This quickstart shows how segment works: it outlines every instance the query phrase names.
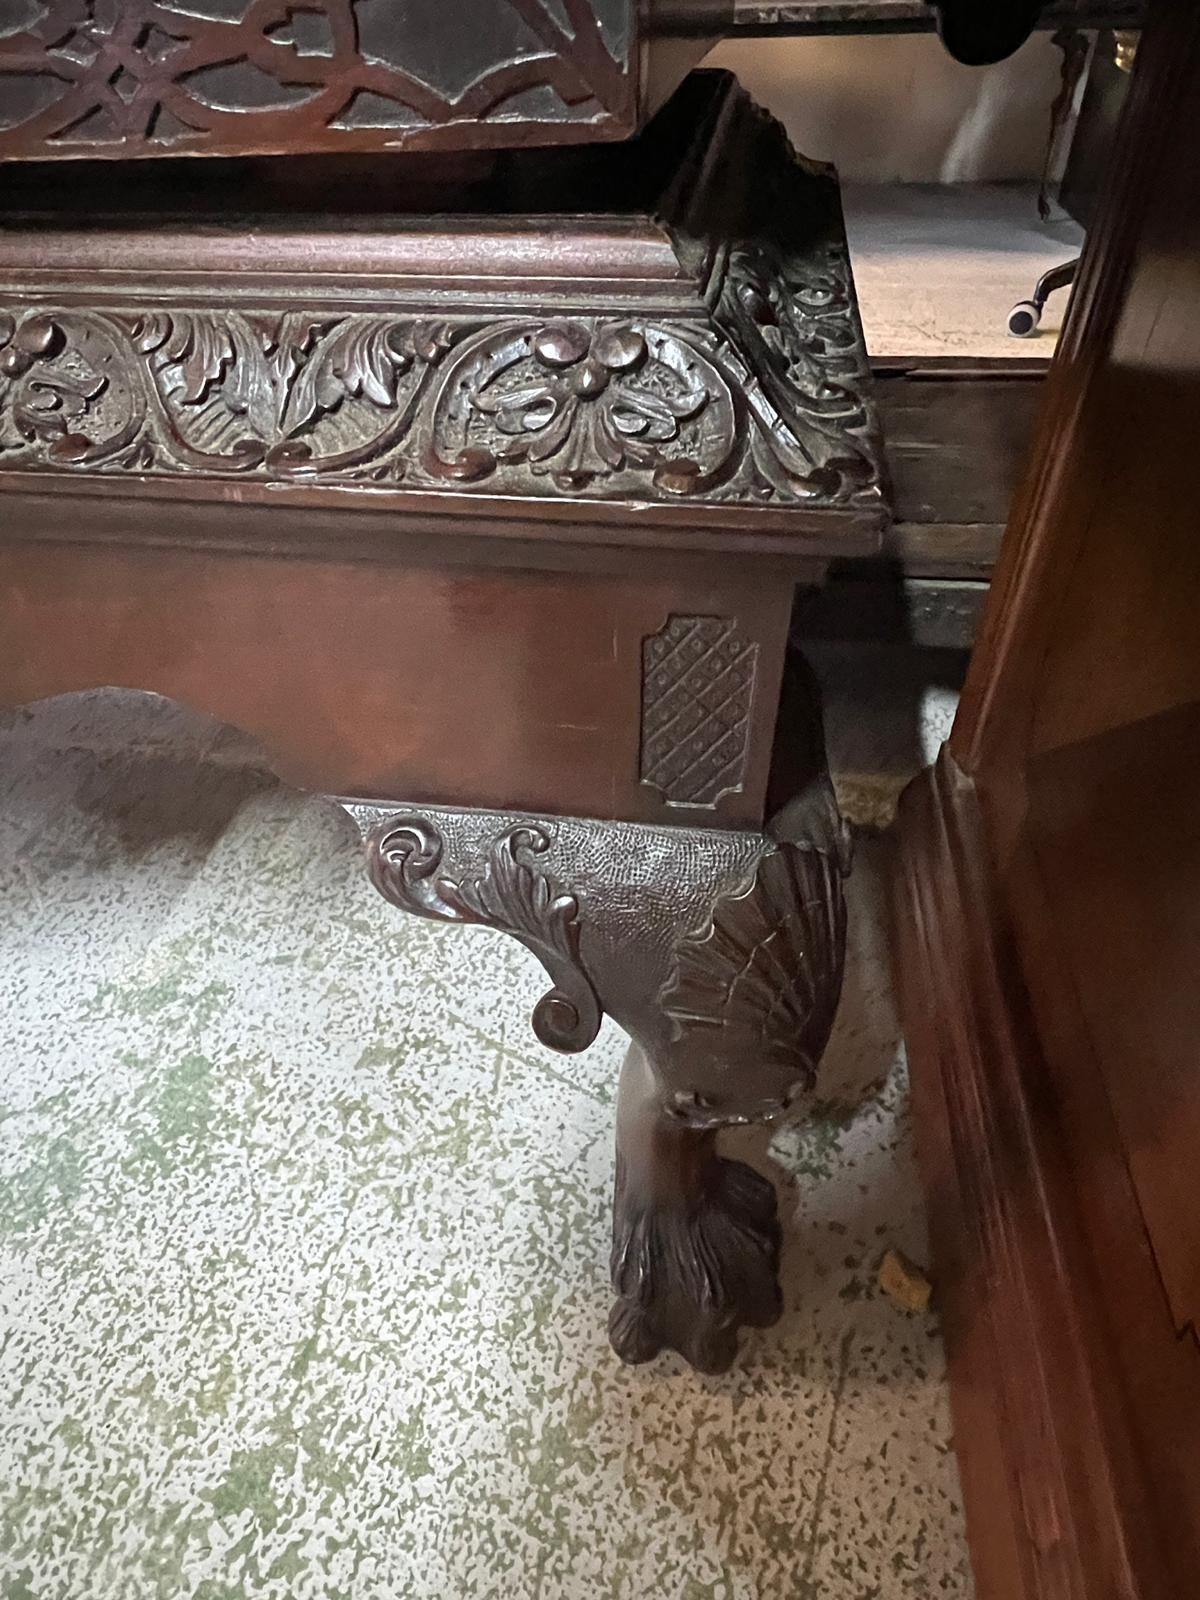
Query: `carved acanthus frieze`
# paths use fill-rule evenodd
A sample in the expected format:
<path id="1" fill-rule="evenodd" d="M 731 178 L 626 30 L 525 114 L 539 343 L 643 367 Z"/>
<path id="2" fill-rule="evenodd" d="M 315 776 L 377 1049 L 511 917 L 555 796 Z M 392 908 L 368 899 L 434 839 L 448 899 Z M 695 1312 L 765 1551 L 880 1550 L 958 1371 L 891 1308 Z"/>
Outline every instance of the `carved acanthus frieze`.
<path id="1" fill-rule="evenodd" d="M 419 391 L 449 340 L 436 324 L 405 323 L 389 318 L 291 313 L 264 317 L 244 313 L 97 311 L 71 309 L 0 313 L 0 467 L 45 465 L 171 473 L 346 473 L 384 457 L 407 436 Z"/>
<path id="2" fill-rule="evenodd" d="M 0 468 L 295 478 L 334 484 L 383 483 L 423 489 L 533 494 L 847 505 L 878 491 L 877 459 L 864 438 L 865 405 L 852 386 L 839 319 L 847 321 L 846 297 L 793 311 L 780 281 L 759 276 L 725 291 L 738 305 L 729 327 L 598 317 L 551 320 L 416 319 L 315 308 L 283 313 L 12 304 L 0 310 Z"/>
<path id="3" fill-rule="evenodd" d="M 629 222 L 655 234 L 660 277 L 643 292 L 631 277 L 618 302 L 554 250 L 552 221 L 536 213 L 517 224 L 532 252 L 530 272 L 503 282 L 508 308 L 400 274 L 368 311 L 351 272 L 319 292 L 299 269 L 284 282 L 287 312 L 255 305 L 254 268 L 239 272 L 235 294 L 223 269 L 180 261 L 150 279 L 150 306 L 132 301 L 108 265 L 55 268 L 57 288 L 38 291 L 28 275 L 37 240 L 22 237 L 16 276 L 0 295 L 0 469 L 306 481 L 331 486 L 379 485 L 435 493 L 825 509 L 882 510 L 881 450 L 868 397 L 869 378 L 834 178 L 800 164 L 779 129 L 731 86 L 715 78 L 663 112 L 663 141 L 692 98 L 695 145 L 661 195 L 633 202 Z M 583 211 L 570 222 L 578 241 L 616 250 L 608 213 Z M 731 200 L 721 160 L 756 172 L 754 192 Z M 281 304 L 278 267 L 264 267 L 266 305 Z M 571 49 L 590 51 L 581 22 Z M 583 18 L 595 0 L 569 0 Z"/>

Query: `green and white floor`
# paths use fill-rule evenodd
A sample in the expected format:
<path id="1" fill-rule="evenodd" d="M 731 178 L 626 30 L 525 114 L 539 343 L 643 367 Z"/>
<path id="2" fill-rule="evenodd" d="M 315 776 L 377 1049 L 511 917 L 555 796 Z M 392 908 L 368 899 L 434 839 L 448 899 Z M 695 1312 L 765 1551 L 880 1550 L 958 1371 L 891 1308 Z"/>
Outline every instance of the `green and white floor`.
<path id="1" fill-rule="evenodd" d="M 613 1092 L 623 1041 L 611 1026 L 583 1057 L 558 1057 L 538 1046 L 526 1023 L 541 969 L 516 943 L 485 931 L 444 930 L 393 912 L 364 881 L 355 824 L 338 806 L 279 787 L 242 737 L 153 698 L 105 693 L 46 703 L 0 727 L 0 1596 L 7 1600 L 969 1600 L 970 1590 L 936 1316 L 906 1316 L 876 1290 L 876 1266 L 888 1245 L 925 1256 L 902 1056 L 886 975 L 879 844 L 864 834 L 852 886 L 852 949 L 844 1004 L 812 1121 L 747 1144 L 778 1179 L 787 1229 L 784 1322 L 747 1339 L 741 1364 L 724 1378 L 699 1378 L 671 1357 L 632 1371 L 613 1359 L 604 1339 Z M 908 739 L 869 772 L 861 717 L 830 715 L 846 788 L 858 808 L 886 807 L 902 769 L 941 738 L 952 696 L 928 693 Z"/>

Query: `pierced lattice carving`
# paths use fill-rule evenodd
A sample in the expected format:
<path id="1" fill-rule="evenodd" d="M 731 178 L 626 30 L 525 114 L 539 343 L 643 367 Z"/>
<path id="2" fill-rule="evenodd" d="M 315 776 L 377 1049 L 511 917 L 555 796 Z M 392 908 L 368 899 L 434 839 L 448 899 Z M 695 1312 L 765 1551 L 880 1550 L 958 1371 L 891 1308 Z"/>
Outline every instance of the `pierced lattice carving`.
<path id="1" fill-rule="evenodd" d="M 178 5 L 140 0 L 0 0 L 0 156 L 125 155 L 371 148 L 457 142 L 446 131 L 465 124 L 490 124 L 484 143 L 510 143 L 532 124 L 587 127 L 632 117 L 634 88 L 628 65 L 630 34 L 629 0 L 452 0 L 291 0 L 188 0 Z"/>

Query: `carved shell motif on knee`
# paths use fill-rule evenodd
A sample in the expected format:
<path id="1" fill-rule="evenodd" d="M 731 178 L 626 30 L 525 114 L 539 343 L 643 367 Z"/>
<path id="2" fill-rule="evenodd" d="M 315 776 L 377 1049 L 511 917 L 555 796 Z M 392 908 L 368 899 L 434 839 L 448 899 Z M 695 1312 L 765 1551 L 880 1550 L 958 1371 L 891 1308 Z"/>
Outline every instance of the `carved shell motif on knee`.
<path id="1" fill-rule="evenodd" d="M 759 860 L 753 879 L 718 899 L 706 926 L 685 936 L 677 946 L 673 969 L 659 997 L 671 1025 L 674 1050 L 687 1059 L 689 1075 L 712 1089 L 675 1096 L 673 1112 L 692 1127 L 759 1120 L 780 1114 L 815 1085 L 817 1064 L 829 1038 L 840 995 L 845 952 L 846 916 L 841 866 L 835 855 L 785 841 Z"/>

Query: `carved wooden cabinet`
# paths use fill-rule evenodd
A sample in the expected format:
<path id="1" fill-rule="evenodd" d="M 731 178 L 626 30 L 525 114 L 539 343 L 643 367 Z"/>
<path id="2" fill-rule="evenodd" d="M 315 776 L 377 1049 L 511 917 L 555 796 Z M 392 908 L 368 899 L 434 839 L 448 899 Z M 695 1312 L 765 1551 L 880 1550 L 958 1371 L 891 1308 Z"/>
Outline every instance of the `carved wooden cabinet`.
<path id="1" fill-rule="evenodd" d="M 805 666 L 788 645 L 794 594 L 841 555 L 878 551 L 888 508 L 835 178 L 796 159 L 781 132 L 722 74 L 693 75 L 639 136 L 619 144 L 647 107 L 645 23 L 624 0 L 460 0 L 449 35 L 436 35 L 424 3 L 109 5 L 61 2 L 0 35 L 0 155 L 31 157 L 6 167 L 0 233 L 0 694 L 9 705 L 90 685 L 121 684 L 166 693 L 259 734 L 285 779 L 332 793 L 403 803 L 370 844 L 371 876 L 386 896 L 418 915 L 506 929 L 540 957 L 553 985 L 533 1014 L 538 1037 L 558 1050 L 585 1048 L 607 1010 L 633 1037 L 619 1108 L 613 1341 L 630 1361 L 672 1346 L 706 1369 L 729 1364 L 740 1323 L 768 1323 L 779 1311 L 774 1191 L 764 1177 L 716 1153 L 721 1126 L 784 1115 L 812 1084 L 841 986 L 847 841 L 825 772 L 819 713 Z M 555 149 L 411 155 L 405 147 L 528 142 L 532 123 Z M 100 165 L 101 153 L 165 158 Z"/>

